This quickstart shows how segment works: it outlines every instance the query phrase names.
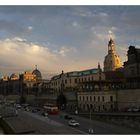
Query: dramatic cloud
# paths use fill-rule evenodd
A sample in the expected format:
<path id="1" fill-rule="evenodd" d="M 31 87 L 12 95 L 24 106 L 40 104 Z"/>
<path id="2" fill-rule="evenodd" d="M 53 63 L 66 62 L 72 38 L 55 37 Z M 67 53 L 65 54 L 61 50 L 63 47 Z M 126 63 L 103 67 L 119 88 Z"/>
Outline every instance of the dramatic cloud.
<path id="1" fill-rule="evenodd" d="M 139 19 L 140 10 L 139 6 L 71 6 L 5 6 L 0 6 L 0 71 L 1 75 L 6 74 L 10 74 L 14 72 L 19 73 L 26 70 L 33 70 L 35 65 L 38 65 L 38 67 L 45 77 L 49 74 L 50 75 L 57 73 L 60 73 L 62 69 L 65 71 L 71 71 L 80 70 L 97 67 L 98 62 L 100 62 L 103 68 L 103 64 L 104 58 L 107 53 L 108 40 L 112 37 L 115 41 L 117 52 L 122 59 L 122 63 L 126 60 L 126 56 L 129 45 L 134 45 L 139 48 L 140 44 L 140 38 L 139 40 L 140 32 L 140 17 Z"/>
<path id="2" fill-rule="evenodd" d="M 16 38 L 0 40 L 0 63 L 1 75 L 5 75 L 6 74 L 10 75 L 12 73 L 16 73 L 18 74 L 24 71 L 29 70 L 33 70 L 35 65 L 38 65 L 38 68 L 43 71 L 43 76 L 45 77 L 49 74 L 54 74 L 59 72 L 63 69 L 67 71 L 71 70 L 75 70 L 78 68 L 79 68 L 78 64 L 72 60 L 69 60 L 71 56 L 71 54 L 76 53 L 76 49 L 71 47 L 67 48 L 68 47 L 62 47 L 58 50 L 54 50 L 53 52 L 46 46 L 39 45 L 32 42 L 28 42 L 27 40 L 17 37 L 14 37 Z"/>
<path id="3" fill-rule="evenodd" d="M 0 67 L 2 67 L 3 71 L 4 72 L 8 72 L 8 71 L 11 67 L 11 72 L 13 72 L 16 70 L 20 72 L 25 70 L 29 70 L 33 69 L 36 64 L 42 69 L 45 70 L 45 67 L 51 68 L 55 66 L 54 65 L 57 59 L 56 60 L 56 55 L 50 52 L 50 50 L 46 47 L 37 44 L 31 43 L 33 42 L 28 42 L 22 38 L 16 37 L 17 38 L 10 39 L 0 40 Z M 5 65 L 6 63 L 6 67 Z"/>

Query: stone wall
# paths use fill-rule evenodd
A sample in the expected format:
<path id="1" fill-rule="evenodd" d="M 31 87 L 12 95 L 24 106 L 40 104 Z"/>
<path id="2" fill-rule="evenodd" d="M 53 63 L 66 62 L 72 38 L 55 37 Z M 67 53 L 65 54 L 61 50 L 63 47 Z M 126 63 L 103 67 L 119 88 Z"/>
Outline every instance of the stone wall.
<path id="1" fill-rule="evenodd" d="M 140 89 L 130 89 L 128 90 L 122 90 L 116 91 L 116 95 L 118 107 L 119 111 L 120 110 L 124 108 L 135 107 L 140 108 Z"/>

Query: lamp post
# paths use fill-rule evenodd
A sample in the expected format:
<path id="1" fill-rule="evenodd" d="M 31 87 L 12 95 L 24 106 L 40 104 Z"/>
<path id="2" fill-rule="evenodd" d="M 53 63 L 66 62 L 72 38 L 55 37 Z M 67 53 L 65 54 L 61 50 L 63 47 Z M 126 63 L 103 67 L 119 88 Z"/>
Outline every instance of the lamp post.
<path id="1" fill-rule="evenodd" d="M 89 134 L 93 134 L 94 132 L 93 128 L 92 127 L 92 118 L 91 114 L 92 116 L 91 112 L 92 114 L 92 109 L 90 105 L 89 110 L 90 108 L 89 114 L 90 122 L 90 126 L 88 130 Z"/>

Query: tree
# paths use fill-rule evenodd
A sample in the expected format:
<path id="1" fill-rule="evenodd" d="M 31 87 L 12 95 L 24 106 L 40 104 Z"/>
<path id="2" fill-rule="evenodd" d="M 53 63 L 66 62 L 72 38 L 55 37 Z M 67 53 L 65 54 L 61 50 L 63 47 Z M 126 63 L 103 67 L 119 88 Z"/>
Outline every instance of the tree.
<path id="1" fill-rule="evenodd" d="M 21 96 L 20 99 L 20 104 L 22 104 L 26 103 L 26 99 L 25 96 Z"/>
<path id="2" fill-rule="evenodd" d="M 61 109 L 65 109 L 66 105 L 66 100 L 65 96 L 61 93 L 57 98 L 57 103 L 59 108 Z"/>

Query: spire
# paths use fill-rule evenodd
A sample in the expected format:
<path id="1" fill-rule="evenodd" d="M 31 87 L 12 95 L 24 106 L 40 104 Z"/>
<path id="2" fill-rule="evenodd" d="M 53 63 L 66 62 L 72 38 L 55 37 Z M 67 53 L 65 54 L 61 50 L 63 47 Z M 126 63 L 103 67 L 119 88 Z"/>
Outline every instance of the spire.
<path id="1" fill-rule="evenodd" d="M 101 72 L 102 71 L 100 65 L 99 61 L 98 63 L 98 70 Z"/>
<path id="2" fill-rule="evenodd" d="M 111 53 L 115 52 L 115 44 L 113 39 L 111 37 L 108 43 L 108 53 Z"/>

